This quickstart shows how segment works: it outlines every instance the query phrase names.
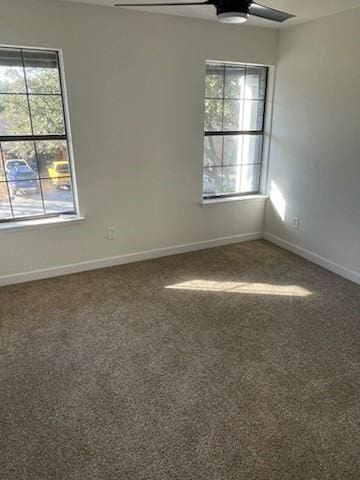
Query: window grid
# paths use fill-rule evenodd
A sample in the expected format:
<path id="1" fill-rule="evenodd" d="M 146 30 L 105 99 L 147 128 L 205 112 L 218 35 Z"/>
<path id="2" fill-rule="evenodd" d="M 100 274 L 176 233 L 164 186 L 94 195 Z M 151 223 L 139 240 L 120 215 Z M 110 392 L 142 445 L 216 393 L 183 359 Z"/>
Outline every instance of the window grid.
<path id="1" fill-rule="evenodd" d="M 259 66 L 211 62 L 207 62 L 207 66 L 206 75 L 218 75 L 221 68 L 222 84 L 222 96 L 215 95 L 211 96 L 205 95 L 205 102 L 208 100 L 212 101 L 216 100 L 222 102 L 221 123 L 221 129 L 207 130 L 205 128 L 204 134 L 205 138 L 221 136 L 221 165 L 206 165 L 205 160 L 206 151 L 204 146 L 204 164 L 203 169 L 204 175 L 203 198 L 220 198 L 244 195 L 255 194 L 259 193 L 262 165 L 263 139 L 264 135 L 265 113 L 267 90 L 268 68 L 263 66 Z M 242 69 L 244 76 L 244 85 L 247 85 L 247 80 L 248 70 L 258 69 L 262 71 L 264 84 L 264 97 L 259 96 L 250 98 L 243 94 L 236 97 L 232 96 L 226 97 L 226 75 L 227 69 L 231 70 L 231 68 Z M 239 102 L 240 109 L 239 116 L 243 126 L 244 118 L 244 108 L 245 102 L 262 102 L 261 128 L 252 130 L 240 129 L 242 130 L 224 130 L 224 123 L 225 101 L 235 101 Z M 258 154 L 259 161 L 248 161 L 243 164 L 244 152 L 244 140 L 241 144 L 241 163 L 232 164 L 224 163 L 224 141 L 227 136 L 239 137 L 254 136 L 260 138 L 260 150 Z M 222 169 L 230 167 L 239 169 L 240 182 L 244 167 L 253 167 L 259 166 L 258 173 L 253 184 L 257 188 L 252 188 L 245 191 L 237 191 L 229 193 L 224 192 L 225 176 Z M 211 169 L 217 170 L 221 169 L 221 193 L 211 192 L 207 191 L 205 177 L 209 180 L 208 174 Z M 261 90 L 261 74 L 259 74 L 259 94 Z M 205 124 L 207 123 L 207 119 L 205 115 Z"/>
<path id="2" fill-rule="evenodd" d="M 73 168 L 70 156 L 70 147 L 69 143 L 67 122 L 64 101 L 64 95 L 59 55 L 58 51 L 37 49 L 35 48 L 1 47 L 2 51 L 6 50 L 20 52 L 21 64 L 24 79 L 25 91 L 17 92 L 0 92 L 0 96 L 19 96 L 26 97 L 28 110 L 31 135 L 0 135 L 0 165 L 4 173 L 4 180 L 0 180 L 0 186 L 6 184 L 8 196 L 9 207 L 11 214 L 11 218 L 0 218 L 0 223 L 28 220 L 36 218 L 51 218 L 66 214 L 76 214 L 76 205 L 74 193 Z M 30 179 L 38 183 L 42 211 L 33 215 L 15 215 L 12 195 L 10 190 L 10 186 L 14 181 L 8 179 L 8 175 L 6 169 L 5 157 L 3 146 L 6 142 L 31 142 L 34 153 L 34 158 L 36 165 L 36 175 Z M 46 201 L 44 197 L 43 181 L 49 182 L 53 181 L 50 175 L 42 175 L 37 142 L 45 142 L 48 141 L 64 141 L 66 146 L 66 155 L 68 167 L 68 174 L 61 176 L 61 181 L 69 184 L 71 191 L 71 208 L 65 208 L 52 213 L 47 213 Z M 52 53 L 56 58 L 56 66 L 59 84 L 59 93 L 47 92 L 31 92 L 29 89 L 24 52 L 36 52 Z M 35 134 L 34 129 L 33 118 L 30 97 L 58 97 L 61 101 L 62 124 L 64 133 L 58 134 Z M 16 180 L 17 183 L 24 183 L 28 180 Z"/>

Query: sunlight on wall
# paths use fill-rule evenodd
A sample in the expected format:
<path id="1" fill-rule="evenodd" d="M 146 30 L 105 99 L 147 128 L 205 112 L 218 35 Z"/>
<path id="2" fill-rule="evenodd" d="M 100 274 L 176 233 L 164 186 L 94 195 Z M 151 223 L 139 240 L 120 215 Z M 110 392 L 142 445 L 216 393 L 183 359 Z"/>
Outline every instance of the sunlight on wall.
<path id="1" fill-rule="evenodd" d="M 198 279 L 167 286 L 164 288 L 171 289 L 189 290 L 200 291 L 232 293 L 237 293 L 263 295 L 292 296 L 299 297 L 306 297 L 313 294 L 305 288 L 295 285 L 282 285 L 258 283 L 218 281 L 210 281 Z"/>
<path id="2" fill-rule="evenodd" d="M 286 209 L 286 202 L 281 192 L 277 186 L 274 181 L 271 181 L 270 196 L 270 200 L 272 204 L 282 221 L 285 221 Z"/>

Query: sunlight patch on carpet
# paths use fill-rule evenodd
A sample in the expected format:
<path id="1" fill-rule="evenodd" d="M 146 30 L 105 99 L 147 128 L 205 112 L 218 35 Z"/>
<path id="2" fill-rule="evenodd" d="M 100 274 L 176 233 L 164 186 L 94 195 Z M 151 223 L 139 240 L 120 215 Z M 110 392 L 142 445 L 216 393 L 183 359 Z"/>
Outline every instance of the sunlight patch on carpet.
<path id="1" fill-rule="evenodd" d="M 281 285 L 261 283 L 236 282 L 224 281 L 213 281 L 197 279 L 166 286 L 167 289 L 174 289 L 200 291 L 215 292 L 252 294 L 261 295 L 293 296 L 298 297 L 306 297 L 312 295 L 310 291 L 302 287 L 295 285 Z"/>

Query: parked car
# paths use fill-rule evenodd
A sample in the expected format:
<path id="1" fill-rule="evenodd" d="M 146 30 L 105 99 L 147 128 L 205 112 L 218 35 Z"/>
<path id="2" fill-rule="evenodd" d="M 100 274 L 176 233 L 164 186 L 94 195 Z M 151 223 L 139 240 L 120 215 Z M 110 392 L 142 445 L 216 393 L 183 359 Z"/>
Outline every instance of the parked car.
<path id="1" fill-rule="evenodd" d="M 6 173 L 9 173 L 12 168 L 17 167 L 26 167 L 30 168 L 30 167 L 26 160 L 22 159 L 9 159 L 5 161 L 5 169 Z"/>
<path id="2" fill-rule="evenodd" d="M 70 172 L 69 163 L 66 161 L 54 161 L 48 169 L 48 174 L 51 179 L 53 184 L 59 189 L 63 188 L 64 189 L 70 189 L 71 187 L 70 181 L 69 176 L 70 178 Z"/>
<path id="3" fill-rule="evenodd" d="M 7 174 L 7 176 L 9 183 L 9 187 L 11 196 L 14 197 L 20 192 L 23 194 L 28 193 L 32 193 L 39 194 L 39 184 L 37 179 L 36 181 L 36 174 L 33 169 L 28 166 L 19 165 L 21 166 L 13 166 Z"/>

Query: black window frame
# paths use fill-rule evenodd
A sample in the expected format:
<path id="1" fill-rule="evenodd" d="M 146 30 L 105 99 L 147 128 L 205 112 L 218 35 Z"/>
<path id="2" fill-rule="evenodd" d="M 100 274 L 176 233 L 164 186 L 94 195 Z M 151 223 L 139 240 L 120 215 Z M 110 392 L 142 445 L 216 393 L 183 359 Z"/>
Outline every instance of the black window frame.
<path id="1" fill-rule="evenodd" d="M 252 135 L 261 137 L 261 148 L 260 155 L 258 187 L 256 190 L 247 192 L 239 192 L 217 195 L 206 195 L 204 192 L 204 182 L 203 187 L 202 198 L 204 201 L 253 195 L 257 195 L 261 194 L 261 182 L 263 170 L 263 166 L 265 126 L 267 111 L 268 86 L 269 78 L 269 67 L 266 65 L 219 61 L 213 61 L 207 60 L 205 75 L 208 75 L 208 68 L 215 65 L 218 67 L 223 67 L 223 91 L 221 97 L 206 97 L 206 91 L 204 96 L 205 102 L 208 100 L 220 100 L 223 102 L 222 111 L 222 117 L 224 117 L 224 100 L 239 100 L 239 98 L 235 98 L 225 97 L 225 75 L 226 67 L 237 67 L 244 68 L 246 78 L 246 72 L 248 68 L 260 67 L 265 70 L 265 85 L 264 98 L 262 100 L 264 105 L 262 119 L 261 130 L 236 130 L 232 131 L 226 130 L 216 130 L 216 131 L 204 129 L 204 137 L 211 136 L 237 136 Z M 207 167 L 204 166 L 204 160 L 203 163 L 203 177 Z M 204 126 L 206 122 L 205 115 L 204 117 Z M 221 169 L 224 165 L 220 165 Z M 222 150 L 224 146 L 222 145 Z"/>
<path id="2" fill-rule="evenodd" d="M 51 219 L 53 218 L 79 215 L 76 177 L 73 162 L 73 154 L 70 131 L 67 99 L 61 50 L 57 49 L 33 47 L 23 47 L 12 45 L 4 45 L 0 44 L 0 49 L 18 50 L 21 54 L 21 64 L 24 74 L 25 92 L 21 93 L 15 92 L 1 92 L 1 94 L 10 95 L 23 95 L 27 100 L 30 124 L 32 134 L 28 135 L 0 135 L 0 162 L 5 173 L 5 159 L 2 147 L 2 142 L 19 142 L 28 141 L 33 142 L 38 172 L 40 172 L 36 141 L 42 141 L 61 140 L 66 142 L 69 167 L 69 173 L 68 177 L 71 181 L 71 188 L 73 209 L 50 213 L 46 213 L 44 196 L 41 184 L 41 180 L 46 180 L 47 178 L 38 176 L 37 180 L 40 186 L 42 206 L 44 213 L 40 214 L 21 216 L 14 216 L 12 201 L 9 188 L 10 181 L 6 179 L 0 183 L 6 183 L 7 187 L 10 208 L 12 217 L 8 218 L 0 219 L 0 224 L 23 223 L 33 220 Z M 39 52 L 39 56 L 43 55 L 43 58 L 48 53 L 56 56 L 57 69 L 58 73 L 60 90 L 59 93 L 38 93 L 29 91 L 26 73 L 26 65 L 24 56 L 24 52 Z M 61 98 L 62 114 L 64 129 L 64 134 L 34 134 L 32 114 L 30 104 L 30 96 L 57 96 Z"/>

